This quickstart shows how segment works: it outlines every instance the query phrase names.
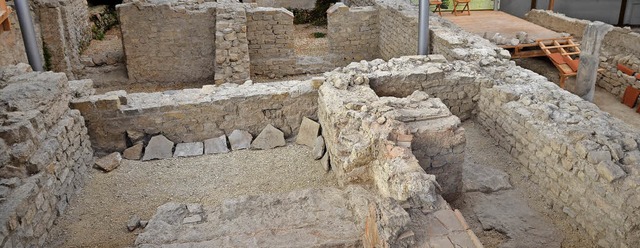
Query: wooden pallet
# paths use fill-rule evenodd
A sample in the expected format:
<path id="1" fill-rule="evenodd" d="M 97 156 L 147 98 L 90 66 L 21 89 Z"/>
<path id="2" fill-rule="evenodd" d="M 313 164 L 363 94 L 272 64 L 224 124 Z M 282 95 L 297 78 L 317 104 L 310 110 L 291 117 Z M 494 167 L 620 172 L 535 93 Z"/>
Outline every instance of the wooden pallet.
<path id="1" fill-rule="evenodd" d="M 578 44 L 573 42 L 573 37 L 563 37 L 565 38 L 542 39 L 535 41 L 544 53 L 552 62 L 559 71 L 560 75 L 560 87 L 564 89 L 565 82 L 567 77 L 576 76 L 577 74 L 579 59 L 575 59 L 571 56 L 578 56 L 581 52 Z"/>
<path id="2" fill-rule="evenodd" d="M 9 31 L 11 27 L 11 24 L 9 18 L 10 10 L 7 6 L 5 0 L 0 0 L 0 34 L 4 31 Z"/>

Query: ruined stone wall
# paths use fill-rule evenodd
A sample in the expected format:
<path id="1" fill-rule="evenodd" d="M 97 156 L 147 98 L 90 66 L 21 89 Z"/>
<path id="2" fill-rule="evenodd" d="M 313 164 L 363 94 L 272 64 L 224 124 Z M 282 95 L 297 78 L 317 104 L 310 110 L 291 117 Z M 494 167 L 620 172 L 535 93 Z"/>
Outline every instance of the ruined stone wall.
<path id="1" fill-rule="evenodd" d="M 413 55 L 417 54 L 418 30 L 418 16 L 417 7 L 401 0 L 388 1 L 379 1 L 376 2 L 379 10 L 380 39 L 379 44 L 380 54 L 383 59 L 387 60 L 391 58 L 409 55 Z"/>
<path id="2" fill-rule="evenodd" d="M 375 4 L 375 0 L 346 0 L 342 2 L 351 7 L 366 6 L 374 6 Z"/>
<path id="3" fill-rule="evenodd" d="M 341 3 L 336 3 L 327 11 L 329 48 L 330 52 L 336 55 L 335 65 L 344 66 L 351 62 L 365 60 L 371 60 L 379 57 L 379 48 L 380 32 L 378 26 L 378 10 L 374 7 L 354 7 L 350 8 Z"/>
<path id="4" fill-rule="evenodd" d="M 552 202 L 555 210 L 566 214 L 582 228 L 602 247 L 634 247 L 640 245 L 640 239 L 635 232 L 640 220 L 640 216 L 635 210 L 640 204 L 640 197 L 635 193 L 640 186 L 636 183 L 639 178 L 640 154 L 638 148 L 640 133 L 622 122 L 599 110 L 597 106 L 561 89 L 543 77 L 520 67 L 508 60 L 508 53 L 480 37 L 465 32 L 442 19 L 432 25 L 434 51 L 441 52 L 449 58 L 466 61 L 465 67 L 475 70 L 478 75 L 483 75 L 491 80 L 482 81 L 476 109 L 477 119 L 497 142 L 520 162 L 520 166 L 541 189 L 543 196 Z"/>
<path id="5" fill-rule="evenodd" d="M 640 79 L 621 73 L 616 69 L 619 63 L 624 65 L 636 72 L 640 71 L 640 34 L 627 28 L 614 27 L 605 37 L 603 41 L 600 54 L 601 58 L 600 67 L 606 70 L 600 73 L 597 84 L 608 91 L 617 96 L 622 97 L 625 89 L 630 85 L 640 89 Z M 581 38 L 585 28 L 591 21 L 572 18 L 564 15 L 542 10 L 532 10 L 526 16 L 526 20 L 556 31 L 569 33 L 575 37 Z"/>
<path id="6" fill-rule="evenodd" d="M 37 22 L 39 22 L 41 29 L 42 41 L 46 49 L 50 56 L 48 69 L 53 71 L 66 73 L 69 78 L 75 78 L 74 71 L 80 68 L 80 53 L 88 44 L 91 38 L 91 32 L 89 23 L 88 6 L 86 0 L 76 0 L 54 1 L 39 0 L 34 2 Z"/>
<path id="7" fill-rule="evenodd" d="M 271 77 L 279 77 L 294 74 L 296 61 L 294 46 L 294 36 L 293 13 L 283 8 L 268 8 L 260 7 L 247 9 L 247 38 L 249 42 L 249 54 L 251 65 L 251 75 L 267 75 Z"/>
<path id="8" fill-rule="evenodd" d="M 59 73 L 39 73 L 29 72 L 29 67 L 23 63 L 16 66 L 0 68 L 0 106 L 2 106 L 0 118 L 0 206 L 0 243 L 5 247 L 43 247 L 48 237 L 48 233 L 56 218 L 62 214 L 73 196 L 83 187 L 93 155 L 83 118 L 77 110 L 70 110 L 68 106 L 71 95 L 66 75 Z"/>
<path id="9" fill-rule="evenodd" d="M 135 131 L 148 134 L 156 134 L 161 133 L 174 142 L 179 143 L 200 141 L 230 133 L 236 129 L 246 130 L 255 136 L 269 123 L 284 132 L 285 136 L 289 137 L 296 133 L 303 117 L 315 118 L 317 106 L 317 93 L 309 81 L 289 81 L 285 82 L 245 85 L 228 84 L 220 86 L 207 85 L 200 89 L 190 89 L 153 93 L 127 94 L 123 91 L 112 92 L 102 95 L 95 95 L 73 100 L 71 106 L 80 111 L 86 120 L 93 147 L 97 150 L 106 152 L 121 151 L 127 148 L 125 131 Z"/>
<path id="10" fill-rule="evenodd" d="M 268 7 L 280 8 L 303 9 L 313 9 L 315 6 L 316 0 L 251 0 L 249 1 L 244 1 L 247 2 L 255 3 L 260 7 Z"/>
<path id="11" fill-rule="evenodd" d="M 463 129 L 459 127 L 460 119 L 452 114 L 440 99 L 434 98 L 423 91 L 422 84 L 427 84 L 431 78 L 419 73 L 444 66 L 441 56 L 417 56 L 397 58 L 387 62 L 380 60 L 351 64 L 344 68 L 325 74 L 327 81 L 320 89 L 319 108 L 319 118 L 323 128 L 323 135 L 327 143 L 332 169 L 343 183 L 363 182 L 372 181 L 384 195 L 403 201 L 415 196 L 411 195 L 424 189 L 417 188 L 408 190 L 401 188 L 414 183 L 414 179 L 419 177 L 422 170 L 433 175 L 442 187 L 442 193 L 446 198 L 453 199 L 461 190 L 462 165 L 464 158 L 464 147 L 466 142 Z M 381 96 L 374 88 L 397 84 L 398 75 L 410 75 L 414 83 L 395 87 L 408 89 L 409 94 L 400 96 Z M 407 168 L 406 172 L 395 171 L 397 168 Z M 399 153 L 405 160 L 396 158 Z M 410 169 L 417 164 L 420 168 Z M 388 143 L 395 142 L 393 146 Z"/>
<path id="12" fill-rule="evenodd" d="M 246 4 L 232 3 L 220 4 L 216 11 L 215 52 L 215 84 L 219 85 L 225 83 L 236 83 L 241 84 L 250 78 L 250 59 L 247 35 L 247 25 Z"/>
<path id="13" fill-rule="evenodd" d="M 165 83 L 188 82 L 202 82 L 202 85 L 213 83 L 216 42 L 216 3 L 205 3 L 197 6 L 162 4 L 153 4 L 136 1 L 118 5 L 117 8 L 120 19 L 123 42 L 129 79 L 135 82 L 150 82 Z"/>

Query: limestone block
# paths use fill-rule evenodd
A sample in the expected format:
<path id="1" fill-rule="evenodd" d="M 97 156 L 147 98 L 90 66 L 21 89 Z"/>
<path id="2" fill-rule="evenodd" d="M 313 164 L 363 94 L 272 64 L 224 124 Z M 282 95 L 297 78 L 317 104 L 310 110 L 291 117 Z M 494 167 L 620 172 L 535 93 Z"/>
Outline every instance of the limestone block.
<path id="1" fill-rule="evenodd" d="M 130 147 L 125 150 L 124 151 L 122 156 L 126 159 L 131 160 L 139 160 L 142 158 L 144 145 L 143 143 L 138 143 Z"/>
<path id="2" fill-rule="evenodd" d="M 176 145 L 175 151 L 173 155 L 174 158 L 183 157 L 199 156 L 203 154 L 204 148 L 204 146 L 202 142 L 193 142 L 189 143 L 180 143 Z"/>
<path id="3" fill-rule="evenodd" d="M 96 167 L 101 169 L 106 172 L 109 172 L 113 170 L 119 166 L 121 162 L 122 158 L 120 154 L 121 153 L 115 152 L 110 154 L 95 161 L 95 165 Z"/>
<path id="4" fill-rule="evenodd" d="M 228 145 L 226 135 L 222 135 L 216 138 L 208 139 L 204 141 L 205 150 L 205 154 L 213 154 L 226 153 L 230 151 Z"/>
<path id="5" fill-rule="evenodd" d="M 614 163 L 610 161 L 602 161 L 596 165 L 596 169 L 600 176 L 604 178 L 607 182 L 612 182 L 627 175 L 626 174 L 619 166 Z"/>
<path id="6" fill-rule="evenodd" d="M 313 149 L 312 155 L 313 154 L 315 160 L 318 160 L 322 158 L 325 152 L 325 142 L 323 137 L 321 136 L 319 136 L 315 139 Z"/>
<path id="7" fill-rule="evenodd" d="M 251 145 L 252 148 L 257 149 L 270 149 L 286 145 L 283 132 L 274 127 L 270 124 L 268 124 L 256 138 Z"/>
<path id="8" fill-rule="evenodd" d="M 314 143 L 317 136 L 320 130 L 320 124 L 306 117 L 303 117 L 298 134 L 296 138 L 296 143 L 298 144 L 305 145 L 309 147 L 314 147 Z"/>
<path id="9" fill-rule="evenodd" d="M 165 136 L 161 135 L 156 136 L 152 137 L 147 146 L 142 160 L 145 161 L 156 159 L 162 159 L 171 158 L 173 154 L 174 143 L 166 138 Z"/>
<path id="10" fill-rule="evenodd" d="M 240 130 L 235 130 L 228 136 L 230 145 L 232 150 L 236 150 L 247 149 L 250 147 L 253 137 L 249 132 Z"/>

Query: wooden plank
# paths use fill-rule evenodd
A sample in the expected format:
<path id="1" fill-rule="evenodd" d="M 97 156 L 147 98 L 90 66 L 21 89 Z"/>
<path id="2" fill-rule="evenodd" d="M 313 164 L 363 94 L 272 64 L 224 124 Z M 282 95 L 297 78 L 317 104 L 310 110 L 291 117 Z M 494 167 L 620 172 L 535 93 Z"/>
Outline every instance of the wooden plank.
<path id="1" fill-rule="evenodd" d="M 619 26 L 623 26 L 624 24 L 624 22 L 626 11 L 628 1 L 626 0 L 622 0 L 621 2 L 621 6 L 619 14 L 618 22 L 617 25 Z"/>
<path id="2" fill-rule="evenodd" d="M 11 26 L 9 18 L 10 11 L 7 7 L 5 0 L 0 0 L 0 32 L 5 31 L 9 31 Z"/>

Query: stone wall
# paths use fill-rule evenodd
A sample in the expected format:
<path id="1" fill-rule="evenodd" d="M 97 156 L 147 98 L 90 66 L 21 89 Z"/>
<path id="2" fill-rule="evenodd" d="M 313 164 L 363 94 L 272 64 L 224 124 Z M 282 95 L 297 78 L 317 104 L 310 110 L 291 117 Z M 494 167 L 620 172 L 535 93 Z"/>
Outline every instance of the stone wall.
<path id="1" fill-rule="evenodd" d="M 327 82 L 320 88 L 319 109 L 319 117 L 330 158 L 332 168 L 342 183 L 366 182 L 371 181 L 376 185 L 383 196 L 388 196 L 401 201 L 405 201 L 428 202 L 428 185 L 416 181 L 426 180 L 424 171 L 433 175 L 442 188 L 442 193 L 446 198 L 453 199 L 461 192 L 462 168 L 465 142 L 464 130 L 459 127 L 460 119 L 452 114 L 440 99 L 430 97 L 421 87 L 414 87 L 409 94 L 401 97 L 378 96 L 372 88 L 376 85 L 394 85 L 395 81 L 384 82 L 400 70 L 405 72 L 412 71 L 417 75 L 421 71 L 443 67 L 441 57 L 416 56 L 393 59 L 388 63 L 378 59 L 370 62 L 353 63 L 344 68 L 325 74 Z M 415 78 L 419 86 L 429 79 L 423 74 L 421 78 Z"/>
<path id="2" fill-rule="evenodd" d="M 465 32 L 446 21 L 440 19 L 431 26 L 434 51 L 443 53 L 448 58 L 466 61 L 465 67 L 491 80 L 482 81 L 476 109 L 478 122 L 488 129 L 491 136 L 496 139 L 497 143 L 518 159 L 523 172 L 542 189 L 541 194 L 552 203 L 555 210 L 566 214 L 582 228 L 602 247 L 634 247 L 640 245 L 640 238 L 636 233 L 640 217 L 636 210 L 640 203 L 640 198 L 637 194 L 640 162 L 638 146 L 640 142 L 640 132 L 603 112 L 596 106 L 563 90 L 543 77 L 520 67 L 508 60 L 508 53 L 483 39 Z"/>
<path id="3" fill-rule="evenodd" d="M 255 3 L 260 7 L 269 7 L 279 8 L 302 9 L 313 9 L 315 6 L 316 0 L 250 0 L 244 2 L 248 2 Z"/>
<path id="4" fill-rule="evenodd" d="M 364 6 L 374 6 L 376 1 L 377 0 L 346 0 L 342 2 L 351 7 Z"/>
<path id="5" fill-rule="evenodd" d="M 34 4 L 36 14 L 34 18 L 40 26 L 42 41 L 46 49 L 50 56 L 49 70 L 66 73 L 69 78 L 74 78 L 75 70 L 80 69 L 80 53 L 88 44 L 91 38 L 91 32 L 89 23 L 88 8 L 86 0 L 66 0 L 55 1 L 39 0 L 32 3 Z"/>
<path id="6" fill-rule="evenodd" d="M 630 85 L 640 89 L 640 80 L 631 76 L 618 72 L 617 67 L 618 63 L 622 64 L 632 69 L 636 72 L 640 71 L 640 33 L 634 32 L 631 29 L 615 27 L 605 37 L 603 41 L 600 54 L 601 58 L 600 67 L 606 70 L 600 73 L 597 83 L 601 87 L 617 96 L 622 97 L 625 89 Z M 566 32 L 577 38 L 581 38 L 585 28 L 591 21 L 577 19 L 548 11 L 536 10 L 532 10 L 526 16 L 526 20 L 559 32 Z"/>
<path id="7" fill-rule="evenodd" d="M 251 75 L 267 75 L 271 77 L 278 77 L 295 74 L 295 66 L 296 62 L 294 46 L 294 36 L 293 13 L 283 8 L 268 8 L 260 7 L 247 9 L 247 38 L 249 42 L 249 53 L 251 64 Z"/>
<path id="8" fill-rule="evenodd" d="M 268 123 L 284 132 L 286 138 L 296 134 L 303 117 L 316 118 L 317 94 L 310 81 L 290 81 L 285 82 L 245 85 L 226 84 L 221 86 L 207 85 L 200 89 L 187 89 L 179 91 L 127 94 L 123 91 L 112 92 L 102 95 L 95 95 L 73 100 L 71 106 L 80 111 L 87 121 L 87 125 L 93 146 L 97 150 L 104 152 L 121 151 L 127 148 L 125 131 L 135 131 L 148 134 L 156 134 L 161 133 L 174 142 L 180 143 L 201 141 L 229 133 L 236 129 L 247 130 L 256 137 Z"/>
<path id="9" fill-rule="evenodd" d="M 219 85 L 225 83 L 242 83 L 249 79 L 250 75 L 250 60 L 247 35 L 247 18 L 245 9 L 247 6 L 243 4 L 227 2 L 219 5 L 216 11 L 215 52 L 215 84 Z"/>
<path id="10" fill-rule="evenodd" d="M 376 8 L 372 7 L 354 7 L 350 8 L 341 3 L 336 3 L 327 11 L 329 48 L 330 52 L 336 55 L 336 65 L 343 66 L 353 61 L 372 60 L 379 57 L 379 43 L 380 37 L 378 25 L 378 12 Z"/>
<path id="11" fill-rule="evenodd" d="M 118 5 L 117 8 L 120 19 L 123 42 L 129 79 L 135 82 L 153 82 L 162 83 L 191 82 L 202 82 L 202 85 L 213 83 L 216 42 L 216 5 L 212 3 L 205 3 L 193 6 L 189 5 L 153 4 L 137 1 Z"/>
<path id="12" fill-rule="evenodd" d="M 380 39 L 379 44 L 380 54 L 383 59 L 387 60 L 391 58 L 409 55 L 413 55 L 417 54 L 418 35 L 418 14 L 417 7 L 401 0 L 389 1 L 385 1 L 377 0 L 377 7 L 379 10 L 379 17 Z"/>
<path id="13" fill-rule="evenodd" d="M 71 198 L 83 187 L 93 155 L 83 118 L 77 110 L 70 110 L 68 106 L 71 95 L 66 75 L 59 73 L 30 73 L 28 65 L 20 64 L 16 66 L 0 68 L 0 106 L 2 106 L 0 118 L 0 206 L 0 243 L 5 247 L 43 247 L 48 237 L 48 233 L 57 217 L 64 212 Z"/>

